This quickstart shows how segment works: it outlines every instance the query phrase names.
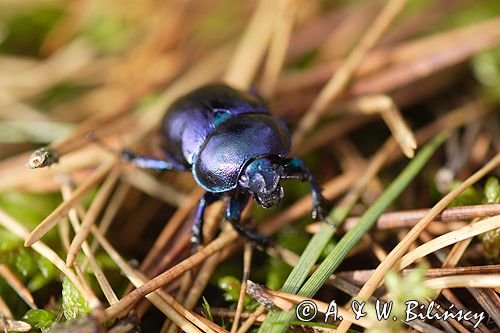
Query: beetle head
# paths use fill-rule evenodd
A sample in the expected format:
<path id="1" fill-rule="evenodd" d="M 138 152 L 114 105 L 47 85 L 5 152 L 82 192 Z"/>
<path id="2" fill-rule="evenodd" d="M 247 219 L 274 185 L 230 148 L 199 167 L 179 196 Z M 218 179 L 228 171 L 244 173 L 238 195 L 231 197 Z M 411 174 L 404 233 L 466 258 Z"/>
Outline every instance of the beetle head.
<path id="1" fill-rule="evenodd" d="M 239 179 L 239 185 L 250 192 L 254 197 L 258 204 L 266 208 L 278 205 L 283 197 L 283 189 L 278 182 L 283 174 L 283 167 L 268 158 L 264 157 L 252 161 L 244 170 Z"/>

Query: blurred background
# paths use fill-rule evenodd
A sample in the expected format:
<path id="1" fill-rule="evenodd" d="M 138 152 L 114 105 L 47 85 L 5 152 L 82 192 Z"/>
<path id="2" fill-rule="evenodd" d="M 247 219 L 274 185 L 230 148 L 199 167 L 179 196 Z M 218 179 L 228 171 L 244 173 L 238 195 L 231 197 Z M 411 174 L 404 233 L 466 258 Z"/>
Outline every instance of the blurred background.
<path id="1" fill-rule="evenodd" d="M 294 136 L 293 154 L 304 157 L 335 203 L 363 173 L 369 160 L 392 134 L 400 147 L 387 156 L 387 164 L 350 213 L 356 217 L 366 210 L 391 180 L 396 177 L 415 151 L 443 129 L 452 130 L 452 137 L 438 156 L 391 208 L 400 210 L 432 207 L 438 198 L 500 151 L 499 111 L 500 91 L 500 2 L 495 0 L 409 0 L 360 59 L 342 90 L 322 103 L 318 117 L 307 127 L 304 117 L 313 110 L 324 87 L 345 64 L 345 60 L 374 23 L 386 2 L 377 0 L 338 1 L 148 0 L 0 0 L 0 207 L 30 232 L 64 200 L 60 189 L 75 187 L 95 179 L 81 200 L 87 210 L 98 199 L 94 221 L 112 231 L 106 237 L 130 263 L 152 277 L 190 255 L 191 209 L 201 193 L 189 173 L 151 174 L 126 165 L 108 164 L 113 152 L 127 147 L 144 154 L 162 157 L 157 131 L 163 114 L 172 100 L 207 82 L 224 81 L 236 87 L 256 91 L 267 100 L 272 113 L 282 117 L 292 130 L 304 129 L 302 136 Z M 17 278 L 7 283 L 6 273 L 0 274 L 0 310 L 6 317 L 21 319 L 30 308 L 47 309 L 32 315 L 47 316 L 48 324 L 61 319 L 64 286 L 59 271 L 41 255 L 24 246 L 4 223 L 0 229 L 0 264 Z M 300 255 L 311 235 L 303 230 L 310 222 L 307 184 L 288 183 L 283 205 L 270 211 L 253 206 L 252 214 L 255 225 L 266 225 L 281 246 Z M 203 293 L 214 310 L 235 309 L 242 271 L 242 248 L 236 248 L 210 270 L 204 286 L 192 295 L 189 307 L 201 309 L 200 297 Z M 253 261 L 266 263 L 252 270 L 252 279 L 278 290 L 290 271 L 290 262 L 256 251 Z M 42 239 L 64 260 L 74 233 L 66 218 Z M 129 288 L 116 263 L 101 248 L 94 253 L 120 299 Z M 144 301 L 133 307 L 146 332 L 170 329 L 161 312 Z M 46 146 L 59 162 L 49 168 L 29 169 L 26 165 L 33 151 Z M 340 270 L 375 268 L 379 260 L 365 248 L 358 251 Z M 399 229 L 374 235 L 373 243 L 388 251 L 400 240 Z M 498 262 L 498 238 L 488 259 L 471 249 L 468 261 L 477 263 Z M 481 203 L 483 183 L 463 198 L 463 204 Z M 88 282 L 103 304 L 109 302 L 89 270 Z M 220 221 L 220 205 L 207 213 L 213 221 Z M 163 234 L 166 221 L 177 221 L 176 228 Z M 87 138 L 89 131 L 101 139 L 100 146 Z M 179 282 L 166 288 L 176 294 L 181 287 Z M 102 191 L 101 180 L 110 181 L 109 191 Z M 333 291 L 325 288 L 322 295 L 340 297 Z M 21 291 L 12 288 L 12 281 L 22 286 Z M 247 313 L 256 309 L 255 303 L 246 308 Z M 101 176 L 92 179 L 100 168 L 104 168 Z M 159 234 L 171 237 L 158 241 Z M 41 323 L 38 316 L 31 323 Z"/>

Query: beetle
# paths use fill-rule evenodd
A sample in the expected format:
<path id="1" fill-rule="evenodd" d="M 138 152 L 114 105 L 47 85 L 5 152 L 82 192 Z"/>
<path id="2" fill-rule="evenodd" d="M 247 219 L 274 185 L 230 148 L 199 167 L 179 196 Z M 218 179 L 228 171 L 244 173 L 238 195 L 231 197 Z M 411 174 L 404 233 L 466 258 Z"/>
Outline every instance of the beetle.
<path id="1" fill-rule="evenodd" d="M 251 195 L 260 206 L 267 208 L 278 205 L 285 194 L 279 180 L 286 179 L 297 179 L 310 182 L 313 202 L 312 218 L 324 220 L 329 205 L 322 195 L 319 186 L 309 169 L 300 158 L 287 158 L 291 143 L 289 131 L 281 120 L 270 113 L 263 100 L 255 94 L 234 89 L 224 84 L 209 84 L 196 89 L 175 101 L 166 112 L 161 124 L 162 147 L 165 154 L 165 160 L 136 154 L 128 150 L 123 150 L 121 155 L 124 160 L 132 163 L 141 168 L 160 170 L 191 171 L 197 183 L 207 191 L 200 198 L 194 221 L 191 240 L 195 248 L 203 242 L 203 215 L 206 207 L 226 196 L 229 197 L 226 213 L 226 218 L 241 235 L 264 245 L 268 242 L 267 238 L 243 226 L 240 222 L 240 216 Z"/>

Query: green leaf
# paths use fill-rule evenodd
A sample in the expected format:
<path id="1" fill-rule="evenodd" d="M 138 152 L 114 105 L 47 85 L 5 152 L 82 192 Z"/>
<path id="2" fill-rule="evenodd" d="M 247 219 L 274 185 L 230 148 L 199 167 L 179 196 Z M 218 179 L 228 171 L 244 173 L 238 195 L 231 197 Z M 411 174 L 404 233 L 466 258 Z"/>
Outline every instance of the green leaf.
<path id="1" fill-rule="evenodd" d="M 491 204 L 496 204 L 500 203 L 500 185 L 497 177 L 489 177 L 486 182 L 485 184 L 484 193 L 484 203 Z"/>
<path id="2" fill-rule="evenodd" d="M 45 330 L 51 327 L 58 313 L 52 311 L 48 311 L 40 309 L 31 309 L 23 316 L 23 320 L 27 322 L 34 327 Z"/>
<path id="3" fill-rule="evenodd" d="M 87 302 L 67 277 L 64 276 L 62 286 L 62 305 L 66 319 L 71 320 L 81 315 L 87 314 L 89 311 L 89 307 Z"/>
<path id="4" fill-rule="evenodd" d="M 454 207 L 480 204 L 481 200 L 480 195 L 473 187 L 468 187 L 461 193 L 450 203 L 449 207 Z M 461 183 L 461 181 L 455 180 L 452 184 L 452 190 L 458 187 Z"/>

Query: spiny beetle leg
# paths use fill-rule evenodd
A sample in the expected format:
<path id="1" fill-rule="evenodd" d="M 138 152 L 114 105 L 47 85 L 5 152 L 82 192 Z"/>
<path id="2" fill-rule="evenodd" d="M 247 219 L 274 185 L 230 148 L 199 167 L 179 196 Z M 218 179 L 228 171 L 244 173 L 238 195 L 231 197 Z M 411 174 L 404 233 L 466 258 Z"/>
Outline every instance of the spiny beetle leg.
<path id="1" fill-rule="evenodd" d="M 284 174 L 283 178 L 297 178 L 303 181 L 308 181 L 311 186 L 311 191 L 313 202 L 312 217 L 316 220 L 325 220 L 329 212 L 331 207 L 331 203 L 322 196 L 320 188 L 311 172 L 301 158 L 297 158 L 284 159 Z"/>
<path id="2" fill-rule="evenodd" d="M 191 239 L 192 247 L 192 251 L 196 252 L 198 248 L 203 242 L 203 236 L 204 214 L 205 208 L 217 201 L 221 199 L 221 196 L 222 195 L 210 192 L 205 192 L 200 199 L 199 202 L 194 221 L 192 229 L 192 235 Z"/>
<path id="3" fill-rule="evenodd" d="M 271 245 L 271 242 L 269 238 L 254 231 L 248 229 L 243 225 L 240 222 L 241 213 L 247 204 L 249 199 L 249 195 L 239 192 L 235 192 L 230 198 L 229 203 L 227 207 L 226 217 L 228 221 L 232 224 L 233 228 L 242 236 L 262 246 L 267 247 Z"/>

